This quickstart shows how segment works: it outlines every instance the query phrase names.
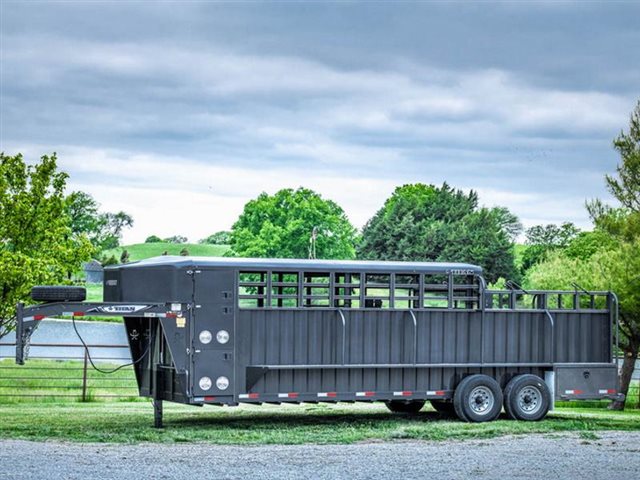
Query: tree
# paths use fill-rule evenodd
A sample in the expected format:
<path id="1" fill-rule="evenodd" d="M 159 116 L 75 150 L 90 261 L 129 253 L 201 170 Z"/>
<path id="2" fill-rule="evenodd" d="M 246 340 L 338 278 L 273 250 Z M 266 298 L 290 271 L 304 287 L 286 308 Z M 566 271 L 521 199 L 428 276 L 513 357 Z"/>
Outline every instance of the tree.
<path id="1" fill-rule="evenodd" d="M 222 245 L 226 245 L 230 244 L 231 238 L 231 231 L 219 231 L 199 241 L 199 243 L 203 244 Z"/>
<path id="2" fill-rule="evenodd" d="M 308 258 L 311 239 L 315 228 L 316 234 L 314 244 L 317 258 L 332 259 L 349 259 L 355 257 L 356 230 L 349 221 L 342 208 L 332 201 L 323 199 L 318 193 L 306 188 L 284 189 L 272 195 L 263 193 L 246 204 L 242 213 L 232 228 L 231 235 L 232 254 L 237 256 L 283 258 Z"/>
<path id="3" fill-rule="evenodd" d="M 126 249 L 122 251 L 120 258 L 120 263 L 128 263 L 130 258 L 129 252 Z"/>
<path id="4" fill-rule="evenodd" d="M 621 162 L 617 167 L 617 177 L 608 175 L 605 177 L 608 190 L 621 204 L 623 208 L 616 208 L 603 204 L 599 199 L 587 203 L 587 208 L 597 228 L 608 233 L 620 243 L 619 248 L 637 259 L 640 255 L 640 107 L 640 99 L 631 115 L 628 132 L 621 131 L 612 144 L 621 156 Z M 622 335 L 621 345 L 625 354 L 620 379 L 622 391 L 626 394 L 640 348 L 640 303 L 638 299 L 640 284 L 637 279 L 639 269 L 632 269 L 633 258 L 624 258 L 626 263 L 620 268 L 628 275 L 632 275 L 631 281 L 635 278 L 634 289 L 626 290 L 622 284 L 617 291 L 620 301 L 620 324 Z M 621 409 L 625 406 L 617 403 L 614 408 Z"/>
<path id="5" fill-rule="evenodd" d="M 187 248 L 186 247 L 182 249 L 179 254 L 181 256 L 189 256 L 189 252 Z"/>
<path id="6" fill-rule="evenodd" d="M 454 261 L 475 263 L 483 267 L 485 276 L 490 283 L 501 277 L 513 279 L 517 277 L 514 261 L 513 242 L 521 229 L 518 219 L 505 208 L 478 208 L 478 196 L 473 190 L 467 194 L 444 183 L 441 188 L 431 185 L 415 184 L 398 187 L 380 210 L 365 224 L 357 257 L 365 259 L 414 261 Z"/>
<path id="7" fill-rule="evenodd" d="M 89 260 L 93 249 L 86 237 L 72 234 L 71 222 L 65 203 L 64 190 L 68 174 L 58 171 L 56 154 L 42 156 L 40 162 L 33 165 L 27 165 L 21 154 L 10 156 L 0 153 L 0 338 L 15 328 L 15 306 L 19 302 L 28 300 L 31 287 L 36 284 L 63 283 L 71 272 L 77 271 L 83 261 Z"/>
<path id="8" fill-rule="evenodd" d="M 145 239 L 145 243 L 161 243 L 162 241 L 163 240 L 159 237 L 155 235 L 151 235 Z"/>
<path id="9" fill-rule="evenodd" d="M 182 244 L 187 242 L 188 241 L 187 237 L 182 236 L 178 235 L 173 236 L 163 239 L 164 242 L 177 244 Z"/>
<path id="10" fill-rule="evenodd" d="M 579 233 L 579 229 L 571 222 L 565 222 L 559 226 L 554 224 L 543 225 L 539 225 L 529 228 L 525 233 L 527 247 L 523 254 L 522 263 L 522 270 L 525 272 L 534 265 L 541 262 L 550 251 L 566 248 L 570 243 Z"/>
<path id="11" fill-rule="evenodd" d="M 118 247 L 120 242 L 123 229 L 133 226 L 133 218 L 127 213 L 122 211 L 115 213 L 108 212 L 104 213 L 99 211 L 99 205 L 90 194 L 80 191 L 75 191 L 68 195 L 65 201 L 72 231 L 74 235 L 85 235 L 91 242 L 97 251 L 101 251 Z"/>
<path id="12" fill-rule="evenodd" d="M 612 144 L 621 156 L 621 162 L 617 167 L 617 177 L 605 175 L 608 190 L 620 203 L 622 207 L 612 207 L 597 199 L 586 203 L 587 209 L 595 225 L 594 234 L 588 237 L 574 240 L 566 251 L 574 256 L 557 257 L 552 264 L 545 262 L 531 272 L 528 280 L 533 286 L 543 286 L 553 276 L 556 285 L 567 280 L 570 272 L 574 280 L 587 287 L 614 291 L 618 296 L 620 303 L 620 318 L 621 348 L 625 352 L 620 377 L 621 390 L 626 396 L 640 348 L 640 259 L 640 100 L 631 115 L 629 133 L 621 132 Z M 624 409 L 623 402 L 614 402 L 611 408 Z M 565 268 L 568 264 L 573 270 Z"/>

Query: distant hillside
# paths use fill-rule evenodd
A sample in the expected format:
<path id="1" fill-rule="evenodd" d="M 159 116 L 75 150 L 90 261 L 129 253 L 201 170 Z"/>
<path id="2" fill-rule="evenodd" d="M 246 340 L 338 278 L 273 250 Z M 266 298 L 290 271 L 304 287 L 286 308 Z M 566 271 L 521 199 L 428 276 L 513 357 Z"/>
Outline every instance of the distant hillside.
<path id="1" fill-rule="evenodd" d="M 231 248 L 227 245 L 189 244 L 179 244 L 160 242 L 162 243 L 146 243 L 127 245 L 106 251 L 102 254 L 109 256 L 114 255 L 119 260 L 123 250 L 127 250 L 129 254 L 129 261 L 135 261 L 162 255 L 166 251 L 171 255 L 179 255 L 182 249 L 186 248 L 191 256 L 222 256 Z"/>

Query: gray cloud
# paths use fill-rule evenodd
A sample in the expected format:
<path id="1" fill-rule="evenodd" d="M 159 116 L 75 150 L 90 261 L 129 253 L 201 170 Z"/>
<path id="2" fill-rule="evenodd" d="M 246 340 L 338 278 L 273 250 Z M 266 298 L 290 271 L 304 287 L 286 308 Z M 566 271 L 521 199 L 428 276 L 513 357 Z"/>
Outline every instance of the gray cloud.
<path id="1" fill-rule="evenodd" d="M 2 22 L 2 100 L 0 149 L 40 153 L 54 149 L 70 157 L 67 166 L 75 180 L 93 184 L 103 203 L 111 202 L 108 191 L 136 186 L 149 190 L 178 186 L 184 197 L 191 189 L 207 196 L 212 178 L 230 170 L 235 181 L 215 190 L 217 202 L 227 198 L 235 210 L 262 189 L 311 184 L 340 199 L 359 225 L 379 207 L 394 185 L 412 181 L 441 182 L 480 190 L 483 202 L 509 205 L 527 223 L 572 220 L 587 226 L 583 198 L 604 195 L 602 176 L 617 163 L 610 141 L 624 125 L 639 93 L 640 73 L 640 33 L 632 19 L 640 10 L 636 5 L 508 4 L 259 4 L 161 3 L 152 8 L 144 3 L 3 3 Z M 164 172 L 190 171 L 179 183 L 143 173 L 156 162 Z M 211 230 L 227 227 L 231 217 L 211 214 Z M 359 181 L 357 195 L 344 192 L 355 178 Z M 138 215 L 150 215 L 151 206 L 136 205 Z M 149 233 L 137 228 L 135 239 Z M 243 187 L 242 178 L 254 179 Z"/>

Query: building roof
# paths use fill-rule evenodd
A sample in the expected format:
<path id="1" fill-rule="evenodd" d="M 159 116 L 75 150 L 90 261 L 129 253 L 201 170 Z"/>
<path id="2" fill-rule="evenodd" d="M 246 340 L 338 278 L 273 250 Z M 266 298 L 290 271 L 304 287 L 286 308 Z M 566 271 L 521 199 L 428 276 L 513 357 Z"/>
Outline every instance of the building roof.
<path id="1" fill-rule="evenodd" d="M 463 274 L 482 274 L 482 268 L 475 265 L 463 263 L 431 262 L 370 261 L 332 260 L 278 259 L 219 257 L 162 256 L 151 258 L 122 265 L 106 267 L 110 269 L 151 268 L 212 268 L 227 267 L 251 270 L 264 270 L 268 269 L 277 270 L 309 270 L 320 271 L 330 269 L 361 272 L 375 271 L 400 272 L 410 273 L 414 272 L 447 273 L 452 270 L 464 270 Z"/>

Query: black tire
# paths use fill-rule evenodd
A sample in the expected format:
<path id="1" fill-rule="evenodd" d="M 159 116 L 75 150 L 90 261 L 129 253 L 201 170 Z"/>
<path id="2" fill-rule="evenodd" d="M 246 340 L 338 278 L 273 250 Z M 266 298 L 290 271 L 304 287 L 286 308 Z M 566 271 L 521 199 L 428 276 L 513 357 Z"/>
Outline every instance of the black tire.
<path id="1" fill-rule="evenodd" d="M 486 375 L 475 374 L 464 378 L 457 387 L 454 393 L 454 399 L 453 404 L 456 415 L 462 420 L 468 422 L 485 422 L 495 420 L 501 412 L 503 400 L 503 393 L 497 381 Z"/>
<path id="2" fill-rule="evenodd" d="M 86 298 L 86 290 L 84 287 L 72 286 L 34 286 L 31 291 L 31 297 L 34 301 L 47 302 L 83 302 Z"/>
<path id="3" fill-rule="evenodd" d="M 390 411 L 394 413 L 417 414 L 424 406 L 427 401 L 421 400 L 392 400 L 384 403 Z"/>
<path id="4" fill-rule="evenodd" d="M 430 400 L 431 406 L 439 413 L 445 416 L 454 416 L 456 415 L 453 403 L 451 401 L 435 400 Z"/>
<path id="5" fill-rule="evenodd" d="M 545 417 L 551 406 L 551 394 L 546 384 L 540 377 L 530 374 L 523 374 L 512 378 L 505 388 L 504 395 L 504 408 L 509 418 L 516 420 L 531 421 L 538 421 Z"/>

